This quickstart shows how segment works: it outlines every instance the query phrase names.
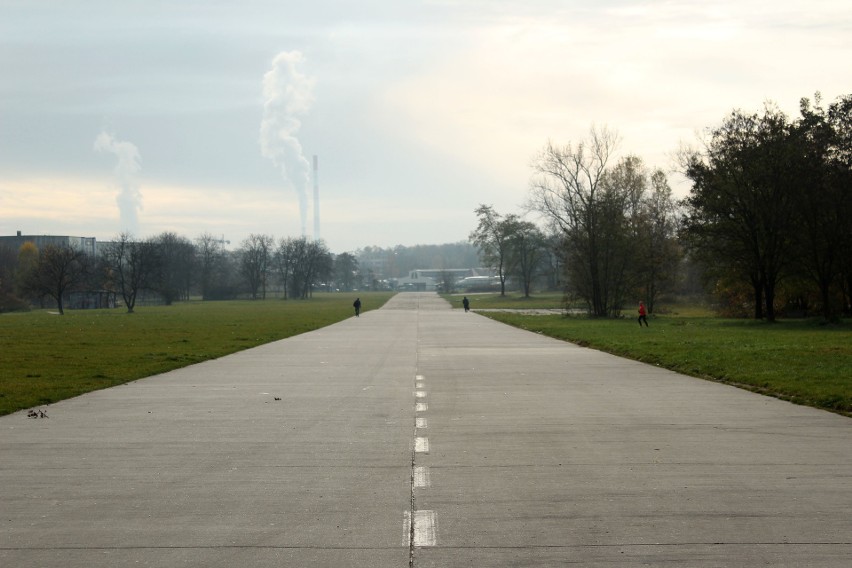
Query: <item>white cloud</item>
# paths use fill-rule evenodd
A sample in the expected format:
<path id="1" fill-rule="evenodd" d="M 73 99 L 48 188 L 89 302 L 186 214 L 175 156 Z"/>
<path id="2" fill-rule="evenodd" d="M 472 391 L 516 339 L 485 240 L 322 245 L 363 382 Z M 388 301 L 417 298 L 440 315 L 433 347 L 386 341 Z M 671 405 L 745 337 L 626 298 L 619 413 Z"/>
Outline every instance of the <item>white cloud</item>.
<path id="1" fill-rule="evenodd" d="M 795 113 L 797 99 L 820 87 L 819 80 L 828 81 L 839 96 L 841 83 L 832 78 L 835 56 L 815 62 L 812 57 L 826 41 L 824 34 L 813 34 L 799 23 L 801 8 L 771 3 L 774 16 L 766 17 L 764 3 L 651 2 L 639 5 L 627 4 L 596 12 L 578 11 L 555 21 L 550 18 L 512 19 L 500 25 L 472 29 L 465 50 L 436 57 L 432 66 L 388 86 L 382 101 L 399 115 L 394 124 L 399 136 L 408 136 L 449 155 L 461 156 L 470 165 L 517 183 L 527 174 L 528 157 L 550 138 L 567 142 L 584 136 L 591 123 L 608 124 L 623 134 L 623 151 L 640 154 L 649 164 L 667 169 L 672 165 L 670 156 L 683 140 L 692 141 L 695 130 L 714 125 L 733 107 L 759 108 L 767 98 L 776 98 L 788 112 Z M 790 33 L 796 41 L 784 42 Z"/>

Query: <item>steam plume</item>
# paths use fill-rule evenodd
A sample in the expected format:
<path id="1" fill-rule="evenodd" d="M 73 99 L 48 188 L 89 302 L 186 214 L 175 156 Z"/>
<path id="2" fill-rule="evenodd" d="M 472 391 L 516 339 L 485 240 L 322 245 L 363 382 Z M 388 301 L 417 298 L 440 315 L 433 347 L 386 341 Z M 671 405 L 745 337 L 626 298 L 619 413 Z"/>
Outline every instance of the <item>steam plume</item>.
<path id="1" fill-rule="evenodd" d="M 304 60 L 300 51 L 280 52 L 273 60 L 271 69 L 264 75 L 263 84 L 264 110 L 260 134 L 261 153 L 265 158 L 269 158 L 281 171 L 283 178 L 297 193 L 299 200 L 302 236 L 306 234 L 308 191 L 310 180 L 310 162 L 304 157 L 302 147 L 296 135 L 301 126 L 301 122 L 297 117 L 306 113 L 310 108 L 314 100 L 313 95 L 314 79 L 301 73 L 297 68 Z"/>
<path id="2" fill-rule="evenodd" d="M 114 139 L 112 135 L 102 131 L 94 141 L 94 151 L 115 154 L 117 161 L 114 172 L 119 191 L 116 200 L 119 209 L 121 230 L 134 234 L 138 232 L 138 211 L 142 209 L 142 197 L 136 177 L 141 168 L 141 159 L 137 147 L 129 142 L 121 142 Z"/>

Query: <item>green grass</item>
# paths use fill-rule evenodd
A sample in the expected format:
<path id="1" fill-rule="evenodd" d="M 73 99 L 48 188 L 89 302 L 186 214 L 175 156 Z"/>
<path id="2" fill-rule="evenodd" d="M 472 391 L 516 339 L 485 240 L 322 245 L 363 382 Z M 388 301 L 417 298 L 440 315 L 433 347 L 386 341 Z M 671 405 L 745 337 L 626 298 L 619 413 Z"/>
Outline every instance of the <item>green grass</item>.
<path id="1" fill-rule="evenodd" d="M 536 293 L 527 298 L 517 292 L 508 292 L 505 296 L 495 293 L 473 294 L 441 294 L 445 299 L 451 303 L 454 308 L 462 308 L 462 298 L 466 295 L 471 302 L 471 309 L 554 309 L 561 310 L 563 297 L 562 292 L 544 292 Z M 711 317 L 716 314 L 708 307 L 692 301 L 668 301 L 656 308 L 656 313 L 664 313 L 668 315 L 678 315 L 690 317 Z M 583 310 L 587 307 L 581 303 L 578 303 L 571 308 Z"/>
<path id="2" fill-rule="evenodd" d="M 825 326 L 814 320 L 788 320 L 773 324 L 756 321 L 703 317 L 667 316 L 650 318 L 650 328 L 640 328 L 634 318 L 616 319 L 594 319 L 583 317 L 541 316 L 526 316 L 514 313 L 488 312 L 489 317 L 521 328 L 655 365 L 693 376 L 725 382 L 790 401 L 852 415 L 852 327 L 847 320 L 843 325 Z"/>
<path id="3" fill-rule="evenodd" d="M 494 293 L 477 294 L 443 294 L 442 296 L 450 302 L 454 308 L 460 308 L 463 296 L 467 296 L 471 303 L 471 309 L 562 309 L 562 292 L 545 292 L 526 298 L 521 294 L 509 292 L 504 297 Z"/>
<path id="4" fill-rule="evenodd" d="M 284 300 L 179 303 L 171 306 L 141 307 L 132 315 L 122 309 L 104 310 L 67 310 L 63 317 L 47 311 L 0 314 L 0 415 L 51 403 L 91 391 L 112 386 L 228 354 L 323 327 L 352 316 L 355 293 L 315 294 L 312 300 Z M 380 307 L 394 294 L 359 292 L 365 312 Z"/>
<path id="5" fill-rule="evenodd" d="M 353 294 L 317 294 L 311 301 L 283 300 L 182 303 L 166 307 L 142 307 L 133 315 L 120 310 L 67 311 L 64 317 L 44 311 L 0 315 L 0 415 L 56 402 L 60 400 L 217 357 L 315 329 L 352 317 Z M 651 318 L 651 327 L 641 330 L 632 317 L 619 320 L 520 315 L 516 313 L 488 312 L 489 317 L 526 329 L 692 375 L 730 383 L 789 400 L 852 415 L 852 325 L 823 326 L 811 320 L 788 320 L 776 324 L 696 316 L 705 310 L 674 306 L 668 310 L 672 315 Z M 519 296 L 469 295 L 473 308 L 560 308 L 560 294 L 542 294 L 527 300 Z M 360 293 L 365 311 L 382 306 L 392 293 Z M 461 294 L 450 297 L 455 307 L 460 307 Z"/>

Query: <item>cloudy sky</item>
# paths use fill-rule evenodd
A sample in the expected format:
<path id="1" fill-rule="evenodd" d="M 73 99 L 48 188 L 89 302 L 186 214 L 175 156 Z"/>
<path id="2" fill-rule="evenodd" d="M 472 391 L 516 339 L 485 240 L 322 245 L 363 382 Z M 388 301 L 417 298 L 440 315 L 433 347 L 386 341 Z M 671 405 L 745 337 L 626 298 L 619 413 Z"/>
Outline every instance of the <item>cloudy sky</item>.
<path id="1" fill-rule="evenodd" d="M 560 0 L 312 0 L 0 0 L 0 234 L 66 234 L 110 239 L 125 229 L 144 237 L 171 230 L 192 239 L 205 231 L 231 241 L 231 249 L 252 232 L 282 237 L 314 234 L 311 159 L 318 155 L 322 236 L 334 253 L 362 247 L 445 243 L 465 240 L 476 224 L 474 209 L 483 202 L 504 213 L 519 212 L 527 198 L 531 159 L 549 140 L 562 144 L 583 139 L 593 124 L 619 131 L 621 154 L 638 154 L 648 166 L 673 170 L 672 154 L 735 108 L 757 112 L 769 99 L 794 116 L 800 99 L 820 91 L 827 103 L 851 91 L 852 13 L 846 0 L 646 0 Z M 681 195 L 688 189 L 673 173 L 672 184 Z"/>

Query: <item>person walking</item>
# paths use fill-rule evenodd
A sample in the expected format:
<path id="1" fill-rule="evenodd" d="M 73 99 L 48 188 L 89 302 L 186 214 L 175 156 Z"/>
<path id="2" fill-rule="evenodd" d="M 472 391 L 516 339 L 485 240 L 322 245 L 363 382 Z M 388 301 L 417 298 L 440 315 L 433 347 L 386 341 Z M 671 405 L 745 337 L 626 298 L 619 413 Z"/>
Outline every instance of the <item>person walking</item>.
<path id="1" fill-rule="evenodd" d="M 467 297 L 465 296 L 462 301 L 465 313 L 466 312 L 470 311 L 469 310 L 470 303 Z"/>
<path id="2" fill-rule="evenodd" d="M 639 305 L 638 314 L 639 312 L 638 322 L 641 328 L 643 321 L 646 327 L 648 327 L 647 317 L 647 312 L 644 303 L 640 300 Z"/>
<path id="3" fill-rule="evenodd" d="M 355 303 L 354 301 L 353 306 L 355 310 L 355 317 L 359 317 L 360 314 L 361 304 L 360 298 L 356 298 Z"/>

